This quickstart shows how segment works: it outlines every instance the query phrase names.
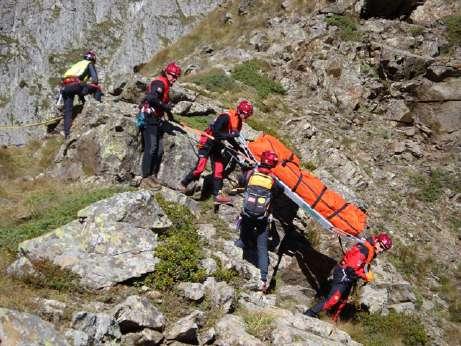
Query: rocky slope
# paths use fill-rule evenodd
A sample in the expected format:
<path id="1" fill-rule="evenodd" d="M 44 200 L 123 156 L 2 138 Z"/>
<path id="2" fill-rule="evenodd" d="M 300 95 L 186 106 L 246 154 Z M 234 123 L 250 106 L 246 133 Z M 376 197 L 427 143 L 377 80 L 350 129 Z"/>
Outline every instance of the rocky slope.
<path id="1" fill-rule="evenodd" d="M 372 232 L 384 229 L 394 236 L 397 244 L 390 253 L 377 261 L 375 284 L 360 288 L 355 305 L 364 304 L 370 312 L 393 317 L 391 310 L 405 315 L 410 322 L 415 315 L 423 322 L 428 336 L 426 343 L 439 345 L 456 344 L 459 332 L 460 168 L 461 98 L 459 94 L 461 50 L 449 42 L 444 16 L 459 11 L 459 2 L 428 0 L 422 4 L 411 1 L 391 1 L 383 11 L 378 1 L 297 2 L 288 1 L 266 13 L 258 1 L 226 2 L 218 12 L 216 25 L 233 30 L 236 23 L 241 27 L 239 38 L 227 43 L 216 30 L 216 41 L 198 42 L 191 51 L 175 57 L 192 72 L 187 83 L 180 83 L 173 89 L 174 112 L 186 116 L 215 114 L 241 97 L 248 97 L 257 103 L 254 128 L 276 132 L 279 137 L 288 140 L 314 172 L 336 190 L 367 209 Z M 176 286 L 186 308 L 179 316 L 164 318 L 160 302 L 168 300 L 168 295 L 142 287 L 104 303 L 95 300 L 88 306 L 79 301 L 71 306 L 47 302 L 56 308 L 36 308 L 40 316 L 53 322 L 61 334 L 66 329 L 67 342 L 78 344 L 117 342 L 124 344 L 161 343 L 214 343 L 219 345 L 300 344 L 355 344 L 351 337 L 327 323 L 299 315 L 313 302 L 319 284 L 324 283 L 331 267 L 341 254 L 335 238 L 325 233 L 299 212 L 295 222 L 295 231 L 286 233 L 277 221 L 278 240 L 284 239 L 284 255 L 278 265 L 277 246 L 271 256 L 271 271 L 277 267 L 277 289 L 263 298 L 253 291 L 258 275 L 256 268 L 242 258 L 241 250 L 232 243 L 237 235 L 230 227 L 239 211 L 239 197 L 235 198 L 235 207 L 222 207 L 217 215 L 223 224 L 215 224 L 216 215 L 209 213 L 205 204 L 170 190 L 195 162 L 193 134 L 172 125 L 165 141 L 165 158 L 159 177 L 165 187 L 158 192 L 166 199 L 186 206 L 198 216 L 197 229 L 205 253 L 201 265 L 208 275 L 199 283 L 184 282 Z M 173 227 L 149 191 L 121 194 L 79 212 L 79 219 L 38 238 L 21 243 L 19 259 L 10 266 L 9 273 L 18 276 L 35 272 L 34 263 L 46 259 L 81 276 L 81 285 L 88 287 L 130 286 L 129 275 L 138 276 L 156 268 L 157 237 Z M 143 93 L 146 77 L 120 78 L 121 86 L 118 96 L 108 96 L 102 104 L 89 100 L 75 121 L 71 138 L 60 148 L 55 165 L 44 174 L 57 179 L 98 183 L 127 183 L 139 172 L 140 144 L 133 122 L 137 98 Z M 238 67 L 256 57 L 271 67 L 264 72 L 283 84 L 287 94 L 262 97 L 250 85 L 240 82 L 230 91 L 216 90 L 196 78 L 218 69 L 220 78 L 233 77 Z M 50 326 L 35 317 L 9 310 L 1 312 L 2 321 L 39 324 L 31 332 L 43 329 L 43 338 L 49 338 Z M 213 278 L 219 265 L 236 271 L 244 280 L 234 285 Z M 255 332 L 244 310 L 269 325 L 269 330 Z M 218 317 L 204 300 L 222 308 Z M 246 127 L 245 136 L 252 139 L 256 132 Z M 420 338 L 403 341 L 410 344 L 423 343 Z M 132 207 L 140 212 L 128 219 Z M 313 11 L 299 11 L 300 3 Z M 96 254 L 100 258 L 98 267 L 93 261 Z M 200 195 L 201 180 L 194 198 Z M 244 26 L 247 17 L 252 25 Z M 118 261 L 119 254 L 128 260 Z"/>
<path id="2" fill-rule="evenodd" d="M 51 117 L 50 109 L 55 100 L 61 75 L 69 66 L 79 60 L 83 52 L 90 49 L 95 50 L 98 56 L 98 69 L 104 88 L 108 89 L 123 75 L 133 72 L 134 68 L 148 60 L 153 54 L 189 31 L 197 21 L 222 2 L 217 0 L 191 1 L 187 0 L 171 1 L 157 1 L 153 3 L 149 1 L 79 1 L 70 3 L 53 0 L 30 1 L 3 1 L 0 10 L 2 21 L 0 29 L 0 112 L 0 125 L 16 125 L 37 122 Z M 0 144 L 24 144 L 28 139 L 43 135 L 43 128 L 27 128 L 23 130 L 1 130 L 0 135 Z"/>

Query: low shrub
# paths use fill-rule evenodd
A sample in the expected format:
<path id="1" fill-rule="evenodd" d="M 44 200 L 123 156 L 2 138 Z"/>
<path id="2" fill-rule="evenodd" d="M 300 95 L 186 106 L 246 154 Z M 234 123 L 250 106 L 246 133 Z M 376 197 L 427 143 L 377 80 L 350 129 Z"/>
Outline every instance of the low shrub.
<path id="1" fill-rule="evenodd" d="M 378 314 L 370 314 L 363 312 L 358 314 L 356 322 L 362 327 L 352 329 L 351 334 L 353 339 L 366 345 L 394 345 L 401 344 L 414 346 L 417 345 L 426 345 L 428 341 L 426 332 L 421 322 L 416 316 L 401 314 L 391 311 L 386 317 Z"/>
<path id="2" fill-rule="evenodd" d="M 246 331 L 250 334 L 254 336 L 263 341 L 269 341 L 271 337 L 271 333 L 273 328 L 272 323 L 274 321 L 274 317 L 268 313 L 260 312 L 243 312 L 242 315 L 245 323 Z"/>
<path id="3" fill-rule="evenodd" d="M 162 208 L 174 224 L 165 234 L 161 236 L 161 242 L 155 250 L 155 254 L 161 261 L 156 265 L 154 273 L 148 275 L 144 280 L 143 284 L 154 287 L 161 290 L 166 290 L 172 288 L 177 282 L 200 282 L 204 280 L 206 276 L 204 269 L 200 268 L 199 263 L 203 257 L 203 253 L 199 241 L 199 237 L 192 221 L 194 217 L 186 207 L 164 200 L 159 194 L 156 198 Z"/>
<path id="4" fill-rule="evenodd" d="M 68 292 L 83 291 L 83 289 L 79 285 L 79 281 L 80 277 L 76 274 L 70 271 L 55 265 L 49 261 L 44 260 L 33 262 L 34 268 L 41 274 L 36 276 L 32 275 L 27 276 L 22 280 L 26 283 L 36 288 L 46 288 L 55 290 Z"/>

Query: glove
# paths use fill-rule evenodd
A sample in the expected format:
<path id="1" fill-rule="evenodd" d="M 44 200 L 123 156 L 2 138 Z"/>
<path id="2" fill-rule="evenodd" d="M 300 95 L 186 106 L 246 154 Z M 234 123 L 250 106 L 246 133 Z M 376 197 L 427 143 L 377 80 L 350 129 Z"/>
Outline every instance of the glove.
<path id="1" fill-rule="evenodd" d="M 168 113 L 172 113 L 171 112 L 174 107 L 175 106 L 171 103 L 167 103 L 169 104 L 165 104 L 164 107 L 164 111 Z"/>
<path id="2" fill-rule="evenodd" d="M 366 279 L 365 281 L 369 283 L 375 281 L 375 277 L 373 273 L 373 272 L 370 271 L 365 274 L 366 275 Z"/>

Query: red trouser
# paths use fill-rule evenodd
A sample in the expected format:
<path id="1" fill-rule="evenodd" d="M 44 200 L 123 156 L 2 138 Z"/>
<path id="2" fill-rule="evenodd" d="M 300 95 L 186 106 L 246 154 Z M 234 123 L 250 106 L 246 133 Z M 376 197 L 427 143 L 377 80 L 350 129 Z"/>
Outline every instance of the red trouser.
<path id="1" fill-rule="evenodd" d="M 222 187 L 223 183 L 223 175 L 224 167 L 223 158 L 221 154 L 222 145 L 216 144 L 212 145 L 206 145 L 198 151 L 199 158 L 197 163 L 194 169 L 182 180 L 182 185 L 187 186 L 192 180 L 197 180 L 205 169 L 209 158 L 211 159 L 211 163 L 213 174 L 213 195 L 218 195 L 219 191 Z"/>
<path id="2" fill-rule="evenodd" d="M 356 280 L 350 278 L 345 269 L 340 266 L 336 266 L 333 273 L 333 281 L 331 289 L 326 298 L 322 300 L 313 307 L 310 310 L 316 314 L 323 310 L 324 311 L 329 311 L 336 307 L 337 307 L 335 312 L 333 316 L 333 320 L 336 321 L 339 316 L 346 305 L 349 295 Z"/>

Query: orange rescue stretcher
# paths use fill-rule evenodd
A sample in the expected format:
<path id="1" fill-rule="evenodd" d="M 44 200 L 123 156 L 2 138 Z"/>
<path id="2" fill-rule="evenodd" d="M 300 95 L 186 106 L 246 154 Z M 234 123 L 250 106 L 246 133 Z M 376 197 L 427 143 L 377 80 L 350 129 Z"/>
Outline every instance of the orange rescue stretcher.
<path id="1" fill-rule="evenodd" d="M 300 168 L 300 159 L 288 148 L 276 138 L 263 133 L 255 141 L 248 143 L 248 148 L 255 159 L 259 162 L 262 151 L 271 150 L 277 153 L 279 160 L 277 166 L 271 170 L 278 179 L 285 190 L 285 194 L 325 228 L 329 230 L 344 236 L 358 237 L 366 228 L 367 216 L 360 208 L 353 204 L 346 201 L 341 195 L 325 186 L 321 180 L 316 177 L 310 172 Z"/>

